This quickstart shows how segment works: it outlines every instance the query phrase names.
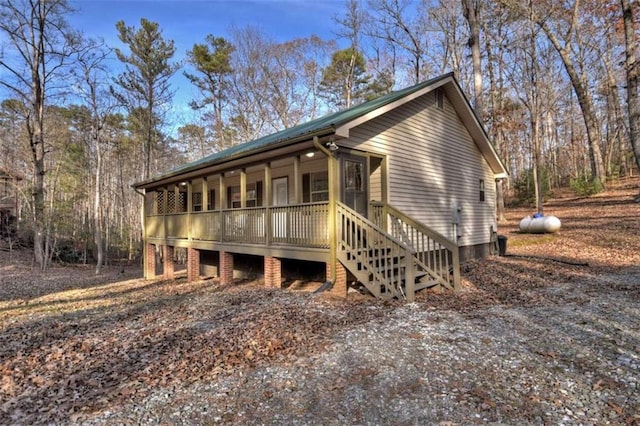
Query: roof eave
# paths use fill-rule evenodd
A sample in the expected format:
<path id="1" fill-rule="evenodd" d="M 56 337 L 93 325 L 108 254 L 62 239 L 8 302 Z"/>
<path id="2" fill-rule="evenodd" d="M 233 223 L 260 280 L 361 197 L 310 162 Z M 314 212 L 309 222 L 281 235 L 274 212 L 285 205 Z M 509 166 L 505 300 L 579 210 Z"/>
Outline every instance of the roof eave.
<path id="1" fill-rule="evenodd" d="M 463 113 L 460 117 L 470 130 L 471 135 L 480 150 L 494 173 L 496 179 L 503 179 L 508 178 L 509 174 L 504 164 L 495 149 L 484 127 L 461 88 L 455 79 L 451 79 L 449 87 L 452 87 L 463 102 L 462 110 L 456 109 L 459 114 Z"/>
<path id="2" fill-rule="evenodd" d="M 334 126 L 329 126 L 309 133 L 263 146 L 255 149 L 244 151 L 222 158 L 216 159 L 209 162 L 195 164 L 195 165 L 172 171 L 160 176 L 134 183 L 131 187 L 138 189 L 153 187 L 157 182 L 171 180 L 175 178 L 175 181 L 180 176 L 202 169 L 208 168 L 213 166 L 220 165 L 266 152 L 287 146 L 313 139 L 315 137 L 320 137 L 335 133 Z"/>

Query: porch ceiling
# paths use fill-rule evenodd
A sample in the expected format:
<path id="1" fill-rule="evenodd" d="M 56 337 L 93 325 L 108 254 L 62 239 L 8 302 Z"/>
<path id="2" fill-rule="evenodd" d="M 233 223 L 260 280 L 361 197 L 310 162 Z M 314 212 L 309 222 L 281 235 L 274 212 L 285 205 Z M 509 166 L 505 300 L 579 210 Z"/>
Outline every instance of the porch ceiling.
<path id="1" fill-rule="evenodd" d="M 266 151 L 254 152 L 241 158 L 223 161 L 191 170 L 179 171 L 177 170 L 168 174 L 163 177 L 135 184 L 133 188 L 144 189 L 151 189 L 165 186 L 179 182 L 228 172 L 245 168 L 247 172 L 262 170 L 266 162 L 273 162 L 272 167 L 279 165 L 289 165 L 292 161 L 292 157 L 299 154 L 302 162 L 312 160 L 303 155 L 312 151 L 315 153 L 313 159 L 317 159 L 321 153 L 314 149 L 312 140 L 305 140 L 278 148 L 272 148 Z"/>

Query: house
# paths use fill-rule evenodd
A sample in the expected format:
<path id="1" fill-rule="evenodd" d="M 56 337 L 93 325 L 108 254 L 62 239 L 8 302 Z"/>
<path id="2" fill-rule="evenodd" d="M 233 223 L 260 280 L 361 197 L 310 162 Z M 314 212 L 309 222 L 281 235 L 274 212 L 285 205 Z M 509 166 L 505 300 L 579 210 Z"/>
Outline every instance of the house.
<path id="1" fill-rule="evenodd" d="M 16 231 L 16 223 L 19 215 L 18 194 L 18 184 L 23 178 L 20 174 L 9 170 L 0 169 L 0 238 L 12 236 Z"/>
<path id="2" fill-rule="evenodd" d="M 164 253 L 164 277 L 173 277 L 173 251 L 176 246 L 187 248 L 187 278 L 197 279 L 202 269 L 213 266 L 223 284 L 233 281 L 234 257 L 248 254 L 264 258 L 264 285 L 280 287 L 282 263 L 286 259 L 323 262 L 333 292 L 346 296 L 347 282 L 359 282 L 377 297 L 413 300 L 416 290 L 438 286 L 455 290 L 459 285 L 460 260 L 486 255 L 495 229 L 495 180 L 507 178 L 507 172 L 453 75 L 447 74 L 348 109 L 224 150 L 133 186 L 145 197 L 144 217 L 145 277 L 155 276 L 155 246 L 161 246 Z"/>

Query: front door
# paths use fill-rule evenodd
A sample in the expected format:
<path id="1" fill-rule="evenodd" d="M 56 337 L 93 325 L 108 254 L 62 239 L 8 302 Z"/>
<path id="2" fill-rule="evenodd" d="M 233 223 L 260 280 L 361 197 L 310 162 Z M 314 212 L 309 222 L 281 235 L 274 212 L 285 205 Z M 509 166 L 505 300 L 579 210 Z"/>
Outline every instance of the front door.
<path id="1" fill-rule="evenodd" d="M 341 176 L 342 202 L 363 216 L 367 218 L 368 204 L 368 183 L 367 178 L 368 174 L 367 165 L 367 158 L 355 156 L 344 156 L 341 162 Z"/>
<path id="2" fill-rule="evenodd" d="M 280 178 L 276 178 L 272 180 L 272 206 L 284 206 L 288 204 L 288 181 L 287 177 L 282 177 Z"/>
<path id="3" fill-rule="evenodd" d="M 288 223 L 287 212 L 281 209 L 276 209 L 272 214 L 272 229 L 274 241 L 279 242 L 285 242 L 288 235 Z M 279 206 L 286 206 L 288 203 L 288 181 L 287 177 L 283 177 L 279 178 L 272 179 L 272 205 L 276 207 Z"/>

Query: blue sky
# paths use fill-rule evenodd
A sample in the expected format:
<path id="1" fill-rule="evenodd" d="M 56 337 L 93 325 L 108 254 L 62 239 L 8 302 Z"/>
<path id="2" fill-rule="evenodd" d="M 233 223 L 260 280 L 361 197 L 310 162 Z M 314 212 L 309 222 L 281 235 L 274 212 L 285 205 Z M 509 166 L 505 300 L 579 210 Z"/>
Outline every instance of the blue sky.
<path id="1" fill-rule="evenodd" d="M 77 0 L 70 2 L 79 12 L 69 19 L 73 26 L 84 31 L 87 36 L 102 37 L 109 43 L 118 43 L 115 24 L 119 20 L 123 20 L 129 25 L 139 26 L 140 17 L 159 23 L 165 37 L 175 40 L 178 49 L 184 52 L 194 43 L 203 41 L 207 34 L 225 35 L 230 26 L 235 25 L 239 26 L 252 25 L 258 26 L 279 41 L 316 34 L 325 38 L 333 38 L 332 30 L 334 26 L 332 17 L 344 9 L 345 2 L 340 0 L 179 0 Z"/>
<path id="2" fill-rule="evenodd" d="M 140 18 L 146 18 L 159 24 L 165 38 L 174 40 L 177 49 L 175 59 L 181 61 L 194 43 L 203 43 L 207 34 L 226 37 L 231 26 L 257 26 L 276 41 L 285 41 L 314 34 L 326 39 L 335 39 L 333 32 L 336 27 L 333 17 L 345 9 L 346 0 L 147 0 L 70 0 L 71 5 L 78 11 L 67 18 L 72 27 L 83 32 L 86 37 L 103 39 L 109 47 L 123 47 L 117 36 L 115 25 L 117 21 L 122 20 L 129 26 L 140 27 Z M 193 94 L 193 89 L 183 76 L 181 69 L 174 77 L 172 83 L 177 92 L 174 100 L 175 112 L 190 116 L 190 111 L 187 105 Z"/>

